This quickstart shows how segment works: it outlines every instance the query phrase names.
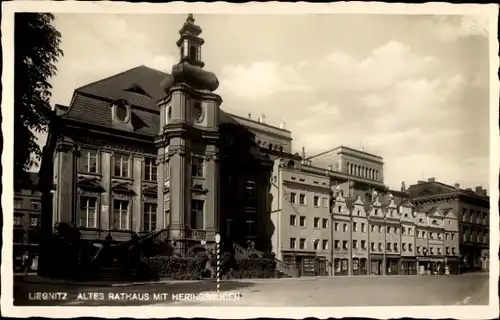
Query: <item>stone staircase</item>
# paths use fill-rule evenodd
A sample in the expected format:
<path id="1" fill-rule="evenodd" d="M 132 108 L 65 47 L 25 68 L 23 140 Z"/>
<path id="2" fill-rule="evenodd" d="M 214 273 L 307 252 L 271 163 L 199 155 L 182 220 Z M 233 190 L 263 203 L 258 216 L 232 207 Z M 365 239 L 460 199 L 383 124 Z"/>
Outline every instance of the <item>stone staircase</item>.
<path id="1" fill-rule="evenodd" d="M 276 265 L 276 269 L 279 278 L 283 278 L 296 277 L 298 276 L 298 271 L 295 265 L 291 263 L 285 262 L 276 258 L 275 259 Z M 233 243 L 234 256 L 236 260 L 240 260 L 251 256 L 256 255 L 260 257 L 264 256 L 264 252 L 255 249 L 245 248 L 243 246 Z"/>

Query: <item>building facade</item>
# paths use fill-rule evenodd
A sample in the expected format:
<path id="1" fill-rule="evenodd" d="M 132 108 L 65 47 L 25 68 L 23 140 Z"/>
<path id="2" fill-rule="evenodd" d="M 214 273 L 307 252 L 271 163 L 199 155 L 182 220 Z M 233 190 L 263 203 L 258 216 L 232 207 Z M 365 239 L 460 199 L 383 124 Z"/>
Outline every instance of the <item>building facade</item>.
<path id="1" fill-rule="evenodd" d="M 407 191 L 416 207 L 422 210 L 433 212 L 433 216 L 445 215 L 442 219 L 436 218 L 437 223 L 442 220 L 443 226 L 429 225 L 430 230 L 434 235 L 444 233 L 443 240 L 437 239 L 431 239 L 435 251 L 443 243 L 441 248 L 448 261 L 456 256 L 460 257 L 460 261 L 454 261 L 454 264 L 460 263 L 463 269 L 480 269 L 487 270 L 489 266 L 489 198 L 486 191 L 481 187 L 477 187 L 475 191 L 471 189 L 461 189 L 457 183 L 453 186 L 438 182 L 433 177 L 425 181 L 421 181 L 409 187 Z M 446 253 L 448 247 L 450 255 Z M 454 249 L 457 254 L 452 254 Z"/>
<path id="2" fill-rule="evenodd" d="M 27 252 L 32 261 L 36 261 L 38 256 L 39 234 L 41 206 L 40 200 L 41 194 L 37 187 L 38 177 L 35 173 L 30 173 L 28 183 L 17 186 L 14 191 L 14 216 L 13 223 L 14 227 L 13 234 L 13 252 L 14 270 L 20 269 L 22 265 L 22 256 Z"/>

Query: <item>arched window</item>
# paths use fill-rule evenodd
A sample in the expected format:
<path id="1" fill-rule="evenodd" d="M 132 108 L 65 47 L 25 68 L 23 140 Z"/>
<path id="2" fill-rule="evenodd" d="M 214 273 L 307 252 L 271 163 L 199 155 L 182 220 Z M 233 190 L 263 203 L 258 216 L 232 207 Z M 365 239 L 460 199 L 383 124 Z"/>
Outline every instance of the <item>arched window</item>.
<path id="1" fill-rule="evenodd" d="M 295 164 L 293 160 L 289 160 L 287 164 L 288 167 L 294 167 Z"/>

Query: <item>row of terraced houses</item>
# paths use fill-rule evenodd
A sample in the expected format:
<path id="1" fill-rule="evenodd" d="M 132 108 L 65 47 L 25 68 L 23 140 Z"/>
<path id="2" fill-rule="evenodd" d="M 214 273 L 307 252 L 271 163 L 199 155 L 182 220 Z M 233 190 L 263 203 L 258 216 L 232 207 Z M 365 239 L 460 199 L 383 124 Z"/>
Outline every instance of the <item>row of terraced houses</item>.
<path id="1" fill-rule="evenodd" d="M 203 69 L 201 29 L 190 15 L 180 30 L 179 63 L 172 68 L 172 74 L 140 66 L 75 89 L 73 97 L 67 106 L 56 105 L 41 166 L 50 172 L 51 200 L 43 203 L 52 208 L 40 218 L 42 227 L 50 229 L 55 223 L 64 222 L 78 226 L 83 239 L 95 243 L 128 241 L 133 233 L 160 232 L 162 240 L 171 243 L 175 254 L 183 255 L 214 243 L 216 233 L 221 234 L 224 250 L 237 250 L 252 242 L 257 250 L 274 253 L 281 262 L 294 266 L 299 275 L 414 274 L 457 273 L 459 268 L 488 268 L 489 198 L 481 187 L 474 191 L 430 180 L 392 191 L 384 183 L 384 162 L 382 157 L 342 145 L 316 155 L 307 155 L 303 147 L 301 154 L 293 152 L 292 133 L 282 124 L 276 127 L 265 122 L 265 117 L 240 116 L 227 113 L 221 109 L 222 98 L 213 92 L 219 85 L 214 74 Z M 30 228 L 26 223 L 15 224 L 18 248 L 14 252 L 18 255 L 34 243 L 22 244 L 22 233 Z M 16 221 L 24 221 L 36 213 L 15 207 Z M 20 190 L 15 199 L 23 198 Z"/>

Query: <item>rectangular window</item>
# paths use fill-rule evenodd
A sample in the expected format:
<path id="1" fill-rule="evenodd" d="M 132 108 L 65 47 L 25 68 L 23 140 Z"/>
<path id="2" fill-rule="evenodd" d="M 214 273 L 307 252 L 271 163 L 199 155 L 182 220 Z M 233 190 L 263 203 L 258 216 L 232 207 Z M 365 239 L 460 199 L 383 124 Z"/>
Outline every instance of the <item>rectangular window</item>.
<path id="1" fill-rule="evenodd" d="M 40 210 L 40 201 L 36 200 L 32 200 L 31 203 L 31 208 L 34 210 Z"/>
<path id="2" fill-rule="evenodd" d="M 324 229 L 328 228 L 328 220 L 327 218 L 323 218 L 322 221 L 322 226 Z"/>
<path id="3" fill-rule="evenodd" d="M 114 159 L 114 175 L 117 177 L 129 177 L 130 175 L 129 176 L 130 157 L 127 155 L 119 154 L 115 154 Z"/>
<path id="4" fill-rule="evenodd" d="M 339 240 L 335 240 L 335 249 L 340 249 L 340 241 Z"/>
<path id="5" fill-rule="evenodd" d="M 445 233 L 445 240 L 448 240 L 449 236 L 449 234 L 447 233 Z"/>
<path id="6" fill-rule="evenodd" d="M 402 251 L 405 252 L 406 252 L 406 243 L 403 243 L 402 246 Z"/>
<path id="7" fill-rule="evenodd" d="M 192 166 L 191 164 L 192 170 L 192 177 L 204 177 L 203 164 L 204 166 L 203 159 L 193 156 L 192 159 Z"/>
<path id="8" fill-rule="evenodd" d="M 358 244 L 357 240 L 353 240 L 353 248 L 356 249 L 358 248 Z"/>
<path id="9" fill-rule="evenodd" d="M 353 222 L 353 232 L 357 232 L 357 223 L 355 222 Z"/>
<path id="10" fill-rule="evenodd" d="M 365 240 L 361 240 L 361 249 L 366 250 L 366 241 Z"/>
<path id="11" fill-rule="evenodd" d="M 296 238 L 290 238 L 290 247 L 291 249 L 295 249 L 296 247 Z"/>
<path id="12" fill-rule="evenodd" d="M 328 201 L 329 203 L 328 198 L 324 197 L 323 197 L 323 206 L 324 208 L 328 208 L 329 206 Z"/>
<path id="13" fill-rule="evenodd" d="M 376 232 L 376 226 L 375 225 L 371 225 L 371 232 Z"/>
<path id="14" fill-rule="evenodd" d="M 343 249 L 346 250 L 348 249 L 348 241 L 343 241 Z"/>
<path id="15" fill-rule="evenodd" d="M 382 244 L 380 241 L 378 244 L 378 251 L 382 251 Z"/>
<path id="16" fill-rule="evenodd" d="M 366 232 L 366 227 L 365 223 L 361 223 L 361 232 L 364 233 Z"/>
<path id="17" fill-rule="evenodd" d="M 143 216 L 144 228 L 143 226 L 144 231 L 152 231 L 156 230 L 157 216 L 157 204 L 149 203 L 144 203 L 144 209 Z"/>
<path id="18" fill-rule="evenodd" d="M 97 151 L 95 150 L 83 150 L 80 152 L 79 161 L 79 171 L 81 172 L 92 173 L 96 173 L 98 172 L 97 159 Z"/>
<path id="19" fill-rule="evenodd" d="M 412 252 L 412 244 L 408 244 L 408 248 L 409 252 Z"/>
<path id="20" fill-rule="evenodd" d="M 405 235 L 406 233 L 406 228 L 403 226 L 401 229 L 402 235 Z"/>
<path id="21" fill-rule="evenodd" d="M 96 221 L 96 211 L 97 198 L 91 197 L 86 197 L 82 196 L 80 199 L 80 223 L 79 227 L 92 228 L 97 228 Z"/>
<path id="22" fill-rule="evenodd" d="M 320 218 L 314 218 L 314 228 L 320 228 Z"/>
<path id="23" fill-rule="evenodd" d="M 382 233 L 382 226 L 378 226 L 378 232 L 381 233 Z"/>
<path id="24" fill-rule="evenodd" d="M 320 200 L 319 196 L 314 196 L 313 200 L 314 204 L 315 207 L 319 207 L 320 206 L 320 202 L 319 198 Z"/>
<path id="25" fill-rule="evenodd" d="M 438 239 L 441 240 L 442 240 L 443 236 L 442 233 L 438 233 Z"/>
<path id="26" fill-rule="evenodd" d="M 22 215 L 20 215 L 16 214 L 14 217 L 14 226 L 21 226 L 22 224 Z"/>
<path id="27" fill-rule="evenodd" d="M 144 180 L 149 181 L 157 181 L 157 172 L 156 159 L 150 158 L 146 158 L 145 161 L 145 165 Z"/>
<path id="28" fill-rule="evenodd" d="M 376 251 L 375 243 L 373 242 L 371 242 L 371 249 L 372 251 Z"/>
<path id="29" fill-rule="evenodd" d="M 387 227 L 387 234 L 390 234 L 391 232 L 391 227 Z"/>
<path id="30" fill-rule="evenodd" d="M 328 240 L 322 240 L 322 249 L 324 250 L 328 250 Z"/>
<path id="31" fill-rule="evenodd" d="M 113 205 L 114 212 L 113 223 L 114 229 L 119 230 L 126 230 L 130 229 L 129 222 L 129 201 L 125 200 L 114 200 Z"/>
<path id="32" fill-rule="evenodd" d="M 421 251 L 421 247 L 419 246 L 417 246 L 417 251 L 420 255 Z"/>
<path id="33" fill-rule="evenodd" d="M 449 255 L 450 251 L 450 248 L 448 247 L 445 248 L 446 254 L 447 255 Z"/>
<path id="34" fill-rule="evenodd" d="M 417 238 L 421 238 L 421 234 L 420 230 L 417 230 Z"/>
<path id="35" fill-rule="evenodd" d="M 22 200 L 20 199 L 15 199 L 14 202 L 14 208 L 17 209 L 21 209 L 22 207 Z"/>
<path id="36" fill-rule="evenodd" d="M 391 243 L 386 243 L 386 249 L 387 251 L 391 251 L 392 250 L 391 247 Z"/>
<path id="37" fill-rule="evenodd" d="M 292 193 L 294 192 L 290 193 L 290 202 L 295 204 L 296 202 L 297 204 L 297 200 L 296 193 Z"/>
<path id="38" fill-rule="evenodd" d="M 38 227 L 39 225 L 40 218 L 39 215 L 30 215 L 30 227 Z"/>
<path id="39" fill-rule="evenodd" d="M 291 215 L 290 218 L 290 225 L 292 226 L 296 226 L 296 217 L 295 215 Z"/>
<path id="40" fill-rule="evenodd" d="M 337 222 L 335 222 L 335 231 L 339 231 L 339 223 Z"/>
<path id="41" fill-rule="evenodd" d="M 456 253 L 456 248 L 454 247 L 452 247 L 452 254 L 455 255 Z"/>
<path id="42" fill-rule="evenodd" d="M 204 201 L 202 200 L 192 199 L 191 202 L 191 227 L 192 229 L 203 230 L 204 228 Z"/>
<path id="43" fill-rule="evenodd" d="M 455 238 L 455 234 L 451 234 L 451 240 L 454 240 Z"/>
<path id="44" fill-rule="evenodd" d="M 422 238 L 426 238 L 426 232 L 424 231 L 422 231 Z"/>
<path id="45" fill-rule="evenodd" d="M 440 255 L 443 253 L 440 251 L 442 251 L 441 248 L 437 248 L 437 254 Z"/>
<path id="46" fill-rule="evenodd" d="M 304 216 L 300 216 L 300 221 L 299 219 L 300 227 L 305 227 L 306 225 L 306 217 Z"/>
<path id="47" fill-rule="evenodd" d="M 313 240 L 313 246 L 314 250 L 318 250 L 319 244 L 319 240 L 315 240 L 314 242 Z"/>
<path id="48" fill-rule="evenodd" d="M 395 252 L 398 252 L 398 244 L 396 243 L 394 243 L 393 246 Z"/>
<path id="49" fill-rule="evenodd" d="M 343 232 L 347 232 L 348 231 L 348 227 L 347 223 L 344 223 L 343 226 Z"/>
<path id="50" fill-rule="evenodd" d="M 300 194 L 299 197 L 299 204 L 301 205 L 305 205 L 306 203 L 305 194 Z"/>
<path id="51" fill-rule="evenodd" d="M 434 253 L 434 249 L 432 246 L 430 249 L 430 254 L 433 255 Z"/>
<path id="52" fill-rule="evenodd" d="M 299 248 L 301 249 L 305 249 L 305 245 L 306 239 L 302 238 L 299 240 Z"/>

